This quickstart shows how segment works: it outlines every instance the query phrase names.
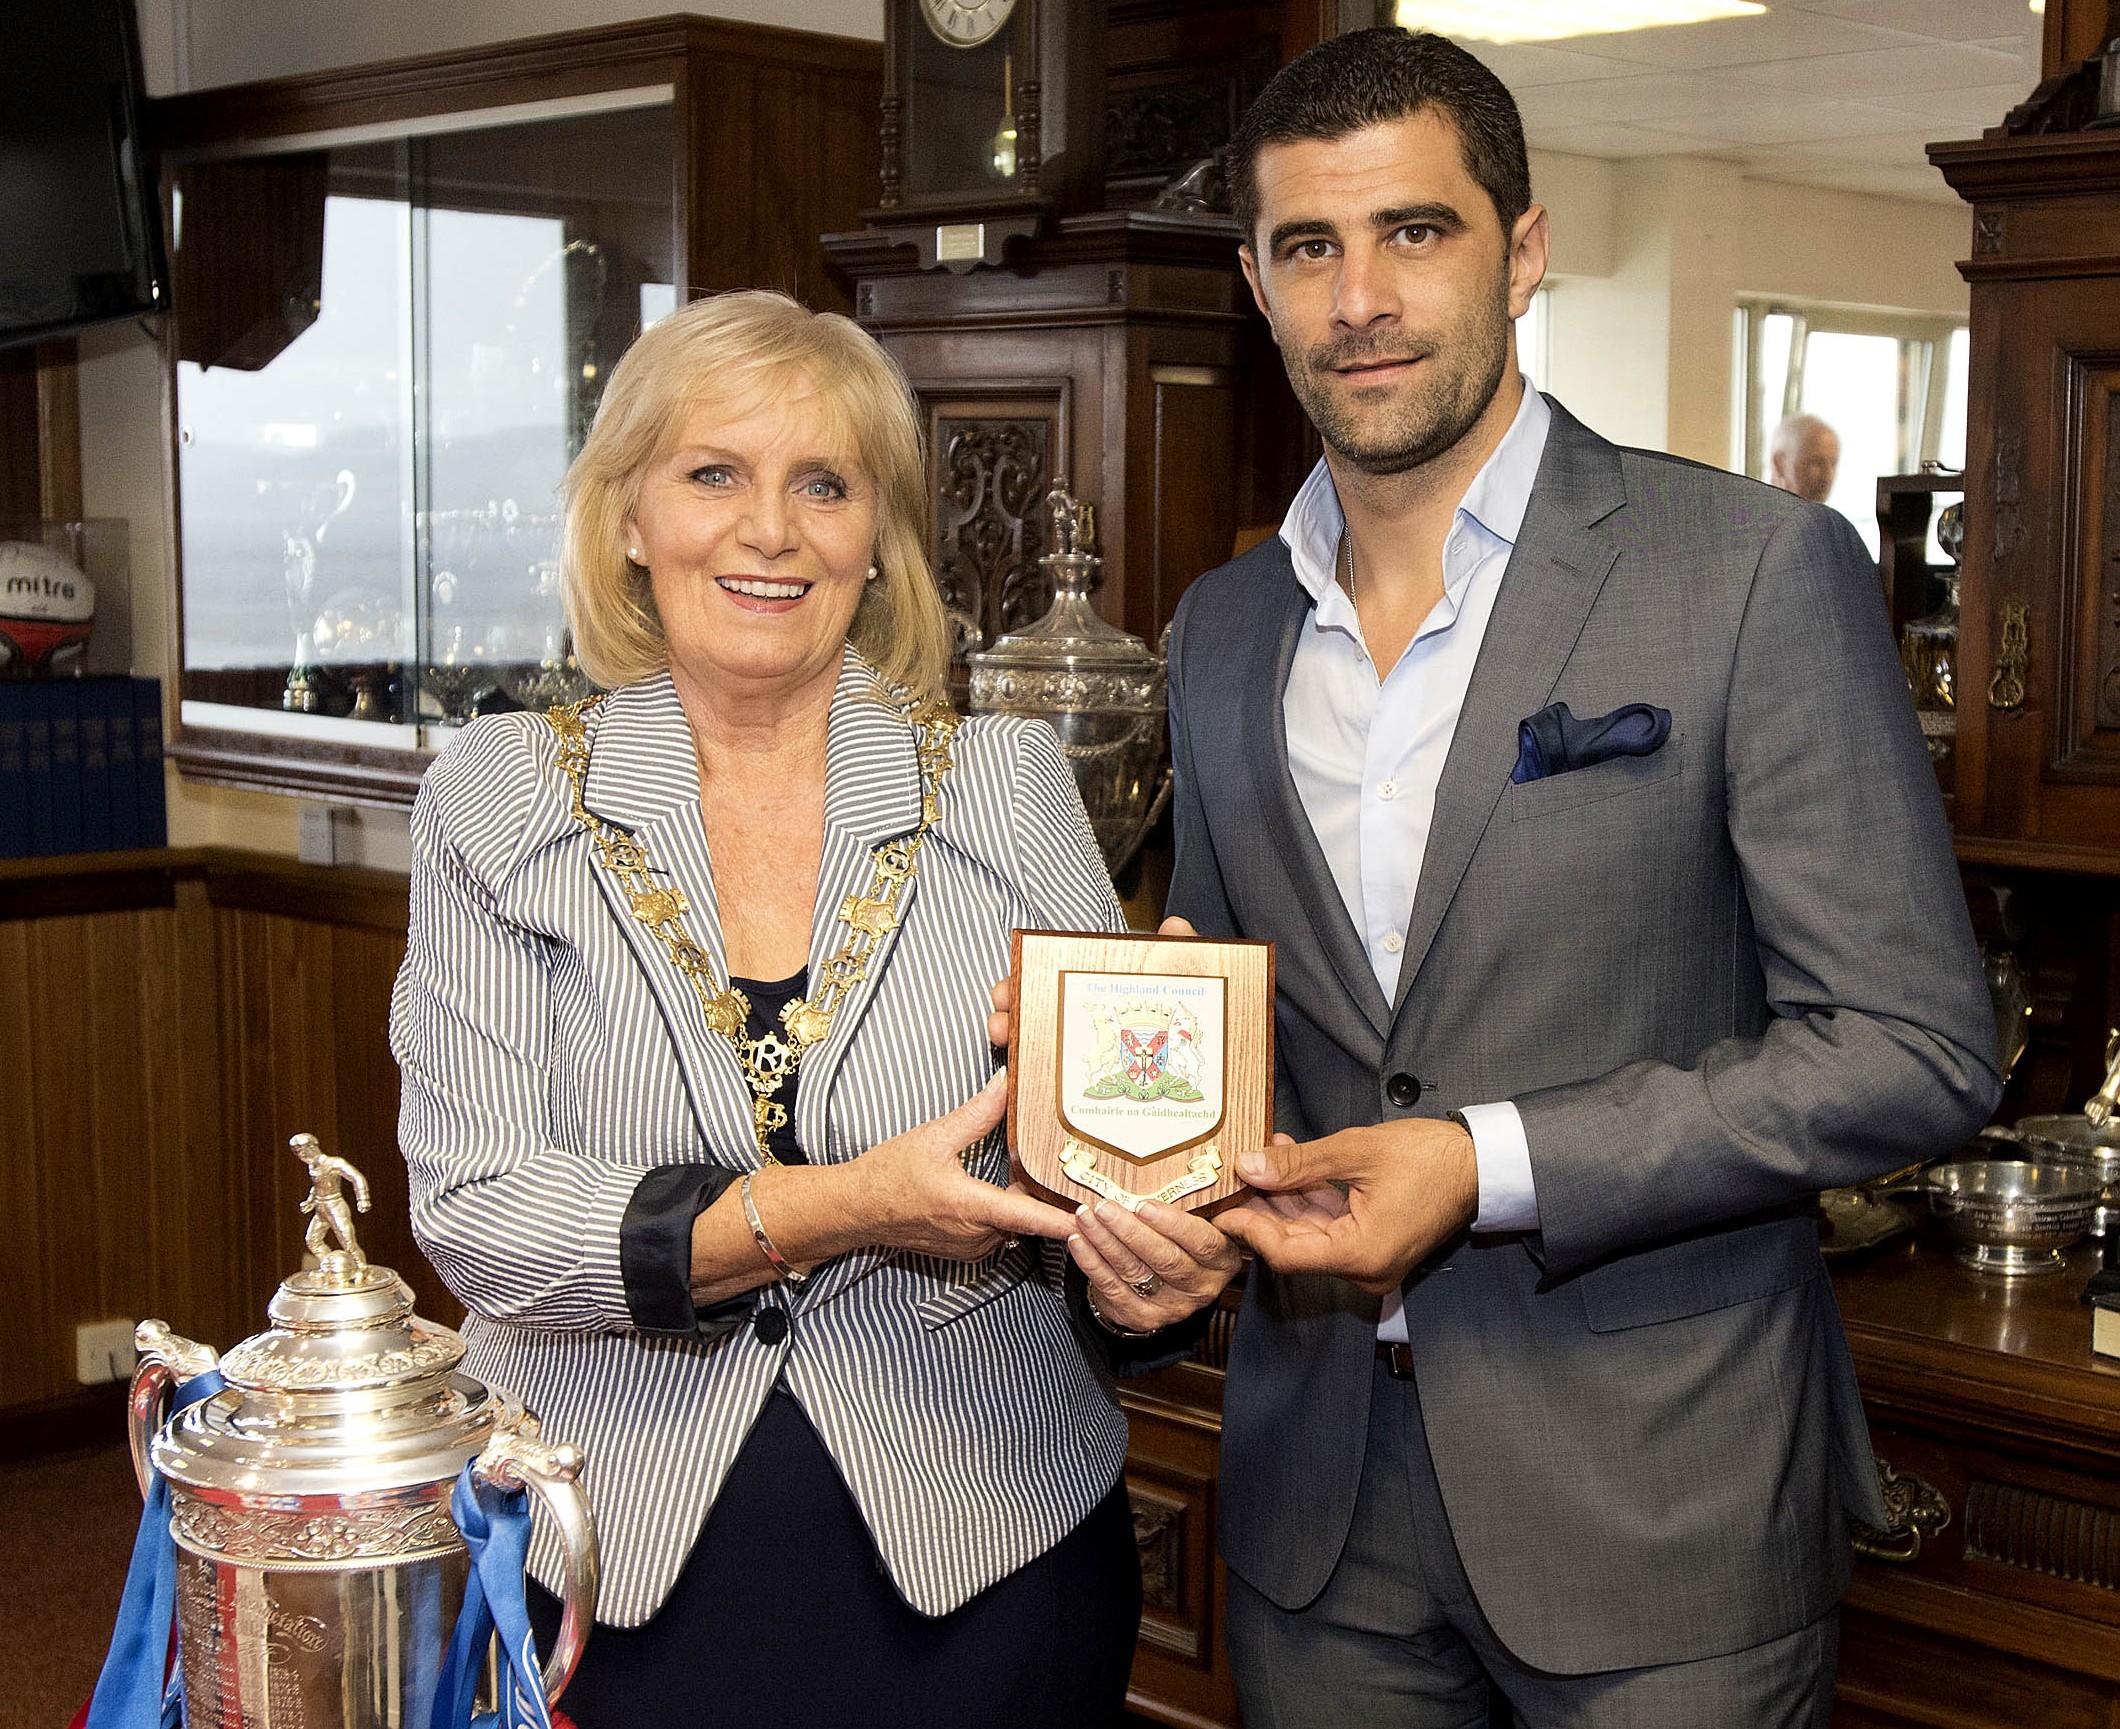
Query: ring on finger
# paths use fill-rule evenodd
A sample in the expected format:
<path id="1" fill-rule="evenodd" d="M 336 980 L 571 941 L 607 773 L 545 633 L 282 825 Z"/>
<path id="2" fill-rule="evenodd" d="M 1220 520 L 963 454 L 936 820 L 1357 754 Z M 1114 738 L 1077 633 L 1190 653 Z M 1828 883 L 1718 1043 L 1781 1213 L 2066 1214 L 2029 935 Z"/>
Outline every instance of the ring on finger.
<path id="1" fill-rule="evenodd" d="M 1152 1297 L 1163 1287 L 1164 1281 L 1160 1275 L 1153 1270 L 1149 1270 L 1139 1279 L 1126 1281 L 1131 1289 L 1138 1295 L 1144 1298 Z"/>

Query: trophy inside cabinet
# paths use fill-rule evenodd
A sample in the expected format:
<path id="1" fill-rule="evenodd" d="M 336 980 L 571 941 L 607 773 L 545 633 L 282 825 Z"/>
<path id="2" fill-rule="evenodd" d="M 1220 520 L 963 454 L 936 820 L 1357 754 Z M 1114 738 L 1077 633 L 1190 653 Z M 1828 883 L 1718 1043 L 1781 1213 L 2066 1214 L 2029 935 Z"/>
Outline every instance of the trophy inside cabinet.
<path id="1" fill-rule="evenodd" d="M 1882 476 L 1877 483 L 1877 514 L 1880 538 L 1879 567 L 1893 627 L 1929 754 L 1949 809 L 1956 777 L 1957 678 L 1964 477 L 1956 472 L 1926 470 L 1918 474 Z"/>
<path id="2" fill-rule="evenodd" d="M 181 697 L 187 724 L 414 749 L 484 706 L 543 706 L 588 692 L 567 636 L 558 583 L 558 485 L 587 432 L 609 368 L 636 330 L 674 306 L 672 108 L 664 97 L 437 134 L 174 161 L 169 172 L 183 305 L 174 375 L 184 596 Z"/>

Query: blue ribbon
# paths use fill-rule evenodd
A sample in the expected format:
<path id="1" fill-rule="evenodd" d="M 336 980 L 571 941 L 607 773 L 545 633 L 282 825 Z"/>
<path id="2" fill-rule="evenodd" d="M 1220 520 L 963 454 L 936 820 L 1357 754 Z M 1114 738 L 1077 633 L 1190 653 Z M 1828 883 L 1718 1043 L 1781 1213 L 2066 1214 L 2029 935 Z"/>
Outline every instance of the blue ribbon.
<path id="1" fill-rule="evenodd" d="M 552 1729 L 534 1637 L 528 1620 L 524 1582 L 531 1521 L 526 1490 L 509 1492 L 477 1480 L 467 1464 L 452 1490 L 451 1513 L 469 1549 L 472 1565 L 463 1602 L 446 1655 L 431 1722 L 432 1729 Z M 489 1639 L 496 1631 L 504 1657 L 497 1712 L 472 1715 Z"/>
<path id="2" fill-rule="evenodd" d="M 158 1471 L 153 1476 L 136 1536 L 112 1642 L 91 1701 L 86 1729 L 180 1729 L 182 1692 L 181 1664 L 171 1658 L 171 1635 L 174 1618 L 176 1551 L 170 1532 L 171 1491 Z M 210 1371 L 178 1385 L 172 1397 L 170 1416 L 219 1392 L 225 1384 L 219 1371 Z"/>

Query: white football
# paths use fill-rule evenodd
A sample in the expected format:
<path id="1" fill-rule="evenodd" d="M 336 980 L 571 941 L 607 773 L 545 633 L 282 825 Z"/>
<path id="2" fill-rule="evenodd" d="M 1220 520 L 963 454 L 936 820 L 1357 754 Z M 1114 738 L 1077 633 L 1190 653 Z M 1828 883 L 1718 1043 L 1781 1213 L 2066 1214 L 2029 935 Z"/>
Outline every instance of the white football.
<path id="1" fill-rule="evenodd" d="M 62 554 L 36 542 L 0 541 L 0 617 L 55 623 L 84 623 L 93 619 L 96 609 L 96 590 L 86 574 Z"/>

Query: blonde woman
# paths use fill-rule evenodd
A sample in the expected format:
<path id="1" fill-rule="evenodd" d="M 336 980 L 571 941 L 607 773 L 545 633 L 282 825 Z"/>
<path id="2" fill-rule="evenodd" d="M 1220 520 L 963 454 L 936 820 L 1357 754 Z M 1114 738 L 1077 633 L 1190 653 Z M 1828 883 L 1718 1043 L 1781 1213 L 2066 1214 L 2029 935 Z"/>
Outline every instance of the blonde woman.
<path id="1" fill-rule="evenodd" d="M 1009 1189 L 988 1005 L 1016 925 L 1121 929 L 1121 918 L 1064 759 L 1043 726 L 988 717 L 961 724 L 940 699 L 949 634 L 924 550 L 924 481 L 913 403 L 889 359 L 856 325 L 766 293 L 695 302 L 647 331 L 619 365 L 566 488 L 566 601 L 582 662 L 610 695 L 570 709 L 477 721 L 432 768 L 415 810 L 412 938 L 392 1011 L 417 1233 L 467 1309 L 468 1367 L 515 1392 L 586 1453 L 605 1559 L 602 1621 L 563 1705 L 584 1729 L 670 1724 L 1090 1726 L 1119 1716 L 1138 1614 L 1138 1568 L 1120 1474 L 1126 1436 L 1106 1372 L 1129 1346 L 1092 1316 L 1122 1312 L 1130 1334 L 1182 1321 L 1221 1291 L 1238 1258 L 1210 1226 L 1157 1244 L 1168 1274 L 1115 1285 L 1108 1229 Z M 1093 1283 L 1073 1302 L 1042 1240 L 1072 1242 Z M 532 1572 L 556 1578 L 557 1549 L 541 1534 Z M 549 1638 L 557 1608 L 539 1592 L 532 1612 Z"/>

